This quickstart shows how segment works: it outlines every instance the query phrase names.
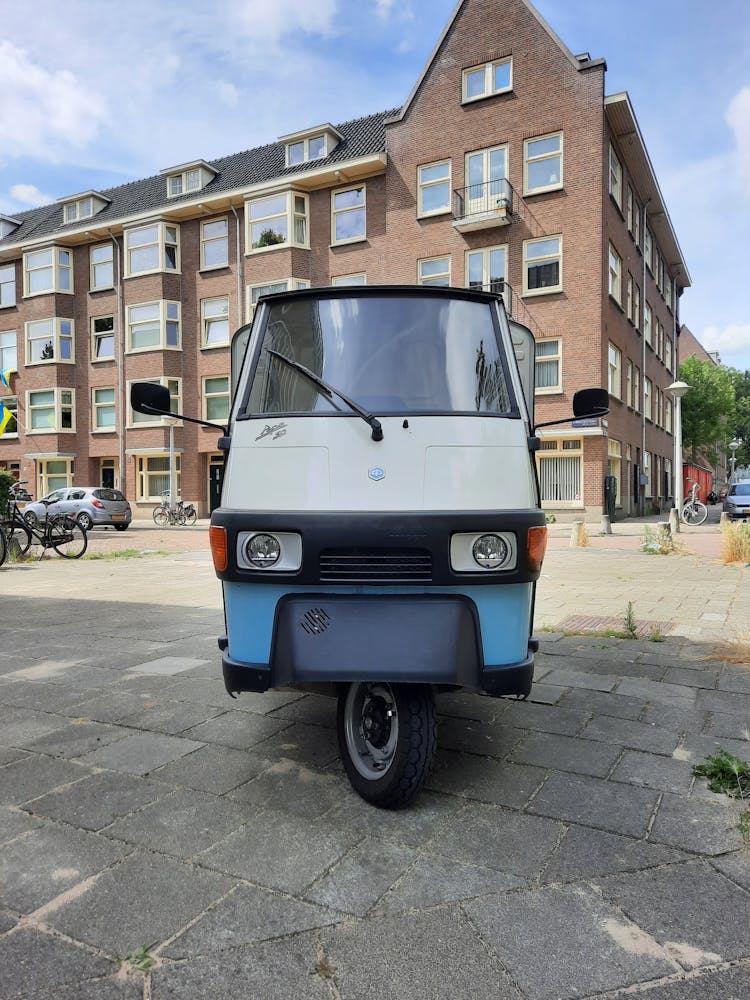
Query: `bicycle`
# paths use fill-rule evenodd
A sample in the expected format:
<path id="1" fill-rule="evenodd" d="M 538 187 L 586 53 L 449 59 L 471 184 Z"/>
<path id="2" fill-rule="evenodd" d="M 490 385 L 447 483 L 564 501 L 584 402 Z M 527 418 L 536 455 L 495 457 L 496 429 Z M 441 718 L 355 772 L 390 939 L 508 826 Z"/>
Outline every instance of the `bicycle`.
<path id="1" fill-rule="evenodd" d="M 49 507 L 52 501 L 40 500 L 45 506 L 45 516 L 44 520 L 33 525 L 26 523 L 26 528 L 31 536 L 31 544 L 39 544 L 42 548 L 39 558 L 40 560 L 47 548 L 53 548 L 62 558 L 75 559 L 80 558 L 85 552 L 87 548 L 87 533 L 70 514 L 61 514 L 49 517 Z"/>
<path id="2" fill-rule="evenodd" d="M 31 532 L 22 512 L 18 506 L 19 501 L 27 501 L 31 499 L 30 494 L 23 488 L 23 484 L 20 482 L 11 487 L 9 496 L 8 513 L 0 522 L 0 534 L 5 542 L 6 554 L 14 552 L 22 556 L 26 554 L 32 542 Z"/>
<path id="3" fill-rule="evenodd" d="M 152 517 L 156 525 L 162 527 L 169 525 L 194 525 L 197 520 L 197 513 L 193 503 L 185 503 L 181 500 L 177 501 L 175 507 L 169 508 L 169 490 L 161 494 L 162 499 L 159 506 L 154 509 Z"/>
<path id="4" fill-rule="evenodd" d="M 680 513 L 681 519 L 684 523 L 693 526 L 697 526 L 703 524 L 707 518 L 708 512 L 707 506 L 697 499 L 698 483 L 693 480 L 690 497 L 685 500 Z"/>

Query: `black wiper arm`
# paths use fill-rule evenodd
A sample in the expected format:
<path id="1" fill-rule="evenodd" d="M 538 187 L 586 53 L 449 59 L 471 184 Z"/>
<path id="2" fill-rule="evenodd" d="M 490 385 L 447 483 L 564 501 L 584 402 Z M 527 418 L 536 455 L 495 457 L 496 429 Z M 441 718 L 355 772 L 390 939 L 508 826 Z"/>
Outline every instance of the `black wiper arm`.
<path id="1" fill-rule="evenodd" d="M 267 353 L 277 358 L 313 382 L 324 395 L 337 397 L 345 403 L 352 411 L 363 419 L 372 429 L 372 440 L 380 442 L 383 438 L 383 433 L 381 423 L 372 413 L 365 410 L 344 394 L 327 383 L 310 369 L 293 359 L 289 358 L 277 351 L 267 348 Z"/>

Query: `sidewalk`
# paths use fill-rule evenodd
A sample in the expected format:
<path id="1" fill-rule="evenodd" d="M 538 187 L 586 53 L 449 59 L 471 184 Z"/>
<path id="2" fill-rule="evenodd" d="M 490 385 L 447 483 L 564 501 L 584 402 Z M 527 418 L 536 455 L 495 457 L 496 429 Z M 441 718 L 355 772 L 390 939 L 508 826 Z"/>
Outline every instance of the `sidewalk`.
<path id="1" fill-rule="evenodd" d="M 622 989 L 648 1000 L 727 1000 L 750 995 L 750 864 L 741 844 L 739 804 L 709 792 L 691 768 L 719 745 L 750 761 L 750 663 L 720 658 L 724 638 L 741 634 L 750 620 L 749 570 L 699 554 L 651 556 L 624 547 L 643 527 L 616 524 L 605 548 L 570 549 L 555 525 L 536 599 L 541 646 L 532 698 L 525 703 L 460 693 L 440 696 L 439 751 L 429 786 L 409 810 L 388 814 L 367 806 L 348 788 L 337 756 L 334 700 L 287 691 L 229 699 L 221 680 L 216 638 L 223 630 L 221 592 L 208 555 L 206 527 L 162 529 L 138 523 L 125 533 L 92 532 L 90 550 L 167 550 L 167 555 L 75 561 L 57 559 L 0 568 L 3 615 L 0 648 L 0 1000 L 194 1000 L 230 996 L 279 1000 L 456 1000 L 606 1000 Z M 573 615 L 622 616 L 630 600 L 638 623 L 672 622 L 662 642 L 564 634 L 557 626 Z M 142 948 L 155 964 L 139 969 Z"/>

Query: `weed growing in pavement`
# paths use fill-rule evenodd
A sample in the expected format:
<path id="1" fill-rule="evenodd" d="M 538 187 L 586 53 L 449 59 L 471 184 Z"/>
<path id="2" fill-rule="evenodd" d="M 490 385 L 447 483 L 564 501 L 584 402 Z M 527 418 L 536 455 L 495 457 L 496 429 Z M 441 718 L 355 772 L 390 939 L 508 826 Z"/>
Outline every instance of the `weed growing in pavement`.
<path id="1" fill-rule="evenodd" d="M 124 963 L 127 963 L 137 970 L 146 973 L 155 963 L 155 959 L 149 953 L 151 946 L 143 946 L 124 958 Z"/>
<path id="2" fill-rule="evenodd" d="M 136 559 L 145 558 L 149 556 L 166 556 L 170 554 L 162 550 L 153 550 L 141 551 L 133 549 L 128 549 L 121 551 L 85 554 L 82 558 L 84 560 L 105 560 L 128 559 Z"/>
<path id="3" fill-rule="evenodd" d="M 708 787 L 711 791 L 725 794 L 733 798 L 746 802 L 750 796 L 750 765 L 722 748 L 718 748 L 716 753 L 707 757 L 704 763 L 693 766 L 694 775 L 706 778 Z M 750 848 L 750 803 L 741 814 L 738 824 L 745 848 Z"/>
<path id="4" fill-rule="evenodd" d="M 666 528 L 660 525 L 655 531 L 648 525 L 644 525 L 644 536 L 640 546 L 642 552 L 649 554 L 660 554 L 667 555 L 676 552 L 676 547 L 671 532 Z"/>
<path id="5" fill-rule="evenodd" d="M 750 664 L 750 632 L 739 632 L 732 638 L 723 640 L 706 659 L 711 660 L 737 664 Z"/>
<path id="6" fill-rule="evenodd" d="M 741 562 L 750 563 L 750 522 L 741 522 L 739 523 L 725 523 L 722 527 L 722 559 L 724 563 Z"/>
<path id="7" fill-rule="evenodd" d="M 632 601 L 629 601 L 627 605 L 624 620 L 624 630 L 623 634 L 625 638 L 633 639 L 637 638 L 637 623 L 635 618 L 635 614 Z"/>

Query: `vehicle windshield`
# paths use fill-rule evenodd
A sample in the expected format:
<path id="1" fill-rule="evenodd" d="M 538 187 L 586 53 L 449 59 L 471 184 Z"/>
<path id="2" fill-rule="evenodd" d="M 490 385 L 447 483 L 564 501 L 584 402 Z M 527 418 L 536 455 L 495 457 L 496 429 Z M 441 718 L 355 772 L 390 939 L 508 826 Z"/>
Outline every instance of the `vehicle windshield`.
<path id="1" fill-rule="evenodd" d="M 290 413 L 351 414 L 351 410 L 339 400 L 320 391 L 311 380 L 267 352 L 271 350 L 307 368 L 337 390 L 374 414 L 444 413 L 475 413 L 510 415 L 513 402 L 506 369 L 496 337 L 492 307 L 486 302 L 405 294 L 318 298 L 304 297 L 270 303 L 270 314 L 244 415 Z"/>
<path id="2" fill-rule="evenodd" d="M 730 495 L 735 496 L 745 496 L 750 497 L 750 483 L 738 483 L 740 484 L 733 485 L 730 490 Z"/>

